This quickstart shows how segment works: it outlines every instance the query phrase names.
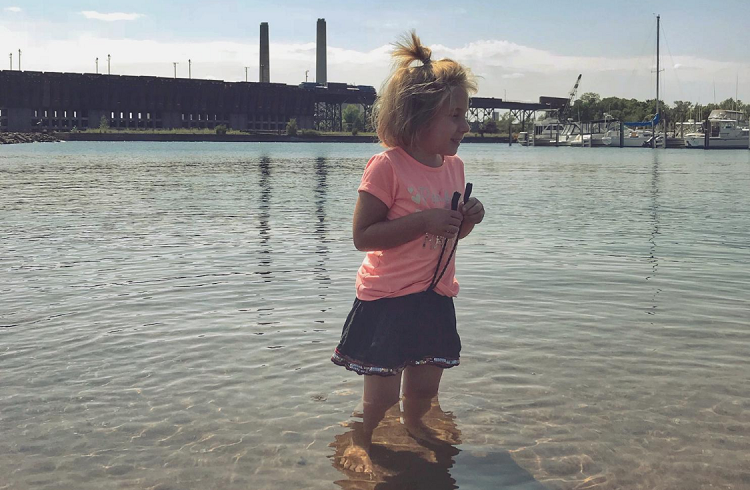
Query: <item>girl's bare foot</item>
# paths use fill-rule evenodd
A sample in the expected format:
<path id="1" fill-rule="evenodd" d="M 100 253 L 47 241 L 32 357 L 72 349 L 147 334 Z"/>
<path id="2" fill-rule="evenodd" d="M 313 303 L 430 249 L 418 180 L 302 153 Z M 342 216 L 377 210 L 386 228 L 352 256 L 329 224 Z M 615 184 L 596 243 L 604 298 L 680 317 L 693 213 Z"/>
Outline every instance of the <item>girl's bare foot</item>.
<path id="1" fill-rule="evenodd" d="M 407 431 L 414 439 L 435 445 L 453 445 L 460 444 L 460 437 L 459 433 L 450 430 L 450 428 L 438 429 L 433 429 L 424 424 L 422 420 L 414 421 L 405 420 L 404 424 Z"/>
<path id="2" fill-rule="evenodd" d="M 341 442 L 346 445 L 339 459 L 339 465 L 344 469 L 358 473 L 363 473 L 372 475 L 374 473 L 373 464 L 369 452 L 371 444 L 371 434 L 369 439 L 364 432 L 363 427 L 361 423 L 353 423 L 353 429 L 349 434 L 345 434 L 344 438 Z"/>
<path id="3" fill-rule="evenodd" d="M 345 449 L 343 454 L 340 459 L 340 463 L 343 468 L 354 472 L 372 474 L 373 472 L 373 465 L 368 452 L 365 448 L 359 445 L 353 443 Z"/>

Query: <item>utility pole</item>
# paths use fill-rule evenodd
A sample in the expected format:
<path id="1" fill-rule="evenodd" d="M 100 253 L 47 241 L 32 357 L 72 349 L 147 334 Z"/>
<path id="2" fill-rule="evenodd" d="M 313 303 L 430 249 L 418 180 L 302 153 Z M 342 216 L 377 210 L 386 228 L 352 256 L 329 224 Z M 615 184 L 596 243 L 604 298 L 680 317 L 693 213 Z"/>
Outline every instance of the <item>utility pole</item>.
<path id="1" fill-rule="evenodd" d="M 99 73 L 98 68 L 98 58 L 97 56 L 95 61 L 96 67 L 96 74 L 98 74 Z"/>
<path id="2" fill-rule="evenodd" d="M 10 65 L 10 69 L 12 72 L 12 59 L 13 53 L 11 53 L 13 52 L 9 53 Z"/>
<path id="3" fill-rule="evenodd" d="M 18 71 L 21 71 L 21 49 L 19 49 L 18 52 Z"/>
<path id="4" fill-rule="evenodd" d="M 174 70 L 174 77 L 176 80 L 177 76 L 176 67 L 178 63 L 177 62 L 173 62 Z"/>
<path id="5" fill-rule="evenodd" d="M 308 76 L 309 70 L 305 70 L 305 81 L 307 84 L 308 80 Z"/>
<path id="6" fill-rule="evenodd" d="M 111 57 L 109 53 L 107 57 L 108 67 L 108 75 L 112 74 L 111 73 L 110 68 L 110 63 Z"/>
<path id="7" fill-rule="evenodd" d="M 248 82 L 248 68 L 247 66 L 243 67 L 245 68 L 245 82 Z"/>
<path id="8" fill-rule="evenodd" d="M 191 59 L 188 60 L 189 64 L 189 79 L 193 78 L 191 76 Z"/>

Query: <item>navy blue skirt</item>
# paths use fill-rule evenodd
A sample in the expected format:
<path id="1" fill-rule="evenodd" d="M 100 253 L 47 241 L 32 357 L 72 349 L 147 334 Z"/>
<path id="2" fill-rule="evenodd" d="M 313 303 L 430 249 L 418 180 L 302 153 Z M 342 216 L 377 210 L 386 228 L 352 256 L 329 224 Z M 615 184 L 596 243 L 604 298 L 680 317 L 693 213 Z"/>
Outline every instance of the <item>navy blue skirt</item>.
<path id="1" fill-rule="evenodd" d="M 344 325 L 341 339 L 331 359 L 334 363 L 359 374 L 389 376 L 398 374 L 408 365 L 430 364 L 448 368 L 458 365 L 461 343 L 457 332 L 455 310 L 452 297 L 443 296 L 433 291 L 427 291 L 404 296 L 367 301 L 356 299 Z"/>

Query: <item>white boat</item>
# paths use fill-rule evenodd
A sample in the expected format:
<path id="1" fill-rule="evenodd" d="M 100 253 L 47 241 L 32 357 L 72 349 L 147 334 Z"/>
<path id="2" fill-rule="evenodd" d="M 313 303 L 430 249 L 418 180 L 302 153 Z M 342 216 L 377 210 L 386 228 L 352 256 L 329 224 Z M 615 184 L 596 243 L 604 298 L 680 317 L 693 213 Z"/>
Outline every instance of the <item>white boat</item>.
<path id="1" fill-rule="evenodd" d="M 559 121 L 557 117 L 550 115 L 558 111 L 548 111 L 547 117 L 534 123 L 534 133 L 524 132 L 519 133 L 518 142 L 524 146 L 559 146 L 567 144 L 567 136 L 564 132 L 565 128 L 565 124 Z"/>
<path id="2" fill-rule="evenodd" d="M 562 108 L 546 110 L 543 119 L 535 122 L 533 132 L 525 132 L 519 132 L 517 140 L 522 146 L 569 146 L 571 137 L 575 131 L 579 126 L 567 118 L 569 112 L 578 89 L 582 75 L 580 73 L 573 87 L 569 93 L 566 104 Z"/>
<path id="3" fill-rule="evenodd" d="M 619 123 L 614 127 L 607 131 L 602 140 L 606 146 L 620 147 L 620 133 L 622 128 L 622 147 L 637 147 L 650 146 L 653 135 L 653 129 L 659 122 L 660 118 L 657 113 L 652 120 L 639 122 L 625 122 L 620 125 Z"/>
<path id="4" fill-rule="evenodd" d="M 591 146 L 591 139 L 592 135 L 588 134 L 575 134 L 577 135 L 572 135 L 569 141 L 569 145 L 575 147 L 580 147 L 582 146 L 587 147 Z"/>
<path id="5" fill-rule="evenodd" d="M 651 130 L 640 128 L 628 128 L 624 128 L 622 141 L 623 143 L 623 147 L 643 147 L 646 142 L 650 141 L 653 134 Z M 607 131 L 602 140 L 605 146 L 620 147 L 620 129 L 618 128 Z"/>
<path id="6" fill-rule="evenodd" d="M 576 127 L 577 134 L 572 134 L 568 140 L 570 146 L 600 147 L 605 146 L 609 146 L 609 144 L 604 142 L 606 134 L 619 128 L 619 121 L 610 118 L 605 114 L 606 119 L 582 123 Z"/>
<path id="7" fill-rule="evenodd" d="M 676 122 L 675 125 L 676 130 L 674 134 L 675 137 L 682 138 L 684 139 L 684 136 L 691 133 L 695 133 L 702 132 L 702 121 L 696 121 L 691 118 L 686 121 L 682 122 Z"/>
<path id="8" fill-rule="evenodd" d="M 743 112 L 730 110 L 719 109 L 711 111 L 707 121 L 709 131 L 708 144 L 708 149 L 724 149 L 739 148 L 746 149 L 750 147 L 750 130 L 747 121 Z M 692 132 L 685 135 L 685 146 L 688 148 L 705 148 L 706 142 L 706 132 L 702 130 L 700 131 Z"/>

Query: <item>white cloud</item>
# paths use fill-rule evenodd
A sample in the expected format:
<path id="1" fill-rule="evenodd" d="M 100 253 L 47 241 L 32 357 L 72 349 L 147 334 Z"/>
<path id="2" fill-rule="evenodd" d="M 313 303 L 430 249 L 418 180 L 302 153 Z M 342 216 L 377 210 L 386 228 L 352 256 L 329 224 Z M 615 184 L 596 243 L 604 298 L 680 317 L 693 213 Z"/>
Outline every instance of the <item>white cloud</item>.
<path id="1" fill-rule="evenodd" d="M 479 76 L 480 95 L 502 97 L 505 89 L 514 100 L 536 100 L 540 95 L 566 96 L 579 73 L 583 75 L 579 93 L 596 92 L 604 97 L 611 96 L 642 99 L 653 98 L 655 94 L 654 56 L 626 57 L 576 56 L 556 53 L 520 45 L 504 40 L 480 40 L 461 47 L 431 46 L 434 53 L 433 58 L 448 57 L 467 65 Z M 750 63 L 719 61 L 691 56 L 674 56 L 674 68 L 668 68 L 661 78 L 663 86 L 662 96 L 667 100 L 707 100 L 707 95 L 712 88 L 713 78 L 728 80 L 721 88 L 723 95 L 716 98 L 734 97 L 734 81 L 738 72 L 740 80 L 750 79 Z"/>
<path id="2" fill-rule="evenodd" d="M 110 13 L 102 13 L 94 11 L 83 11 L 80 13 L 86 17 L 86 18 L 111 22 L 114 21 L 130 21 L 135 20 L 143 16 L 142 14 L 134 13 L 122 13 L 118 12 Z"/>
<path id="3" fill-rule="evenodd" d="M 15 6 L 10 6 L 12 7 L 7 7 L 2 10 L 15 13 L 21 12 L 23 10 L 19 7 Z"/>
<path id="4" fill-rule="evenodd" d="M 0 45 L 16 46 L 23 50 L 23 63 L 25 70 L 93 73 L 98 56 L 100 73 L 106 73 L 107 54 L 112 54 L 112 74 L 174 77 L 173 62 L 178 62 L 177 71 L 179 77 L 188 77 L 188 59 L 192 59 L 192 77 L 205 79 L 209 77 L 229 81 L 244 81 L 247 65 L 249 81 L 257 81 L 259 48 L 255 35 L 249 35 L 249 41 L 170 42 L 142 39 L 114 39 L 82 31 L 72 38 L 52 24 L 4 22 L 0 19 Z M 481 40 L 462 46 L 433 45 L 433 59 L 449 57 L 467 65 L 479 76 L 479 96 L 504 97 L 514 100 L 536 101 L 540 95 L 567 96 L 579 73 L 583 74 L 579 93 L 596 92 L 603 96 L 645 99 L 654 97 L 656 76 L 652 72 L 653 56 L 621 58 L 574 56 L 537 49 L 503 40 Z M 717 100 L 734 96 L 736 79 L 750 80 L 750 64 L 718 61 L 690 56 L 675 56 L 662 77 L 664 100 L 713 100 L 713 80 L 716 80 Z M 385 44 L 371 50 L 358 50 L 350 45 L 328 47 L 328 81 L 368 84 L 379 88 L 389 73 L 391 44 Z M 315 43 L 270 43 L 271 82 L 295 84 L 305 80 L 306 70 L 310 81 L 315 81 Z M 749 89 L 740 84 L 740 98 L 749 99 Z"/>

